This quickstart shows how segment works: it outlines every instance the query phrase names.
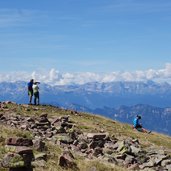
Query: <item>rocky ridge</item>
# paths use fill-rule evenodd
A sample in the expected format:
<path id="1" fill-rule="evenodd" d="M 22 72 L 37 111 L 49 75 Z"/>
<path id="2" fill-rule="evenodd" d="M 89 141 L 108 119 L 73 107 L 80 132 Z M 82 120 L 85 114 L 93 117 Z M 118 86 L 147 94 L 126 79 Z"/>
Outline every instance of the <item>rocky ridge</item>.
<path id="1" fill-rule="evenodd" d="M 58 165 L 64 168 L 69 168 L 73 170 L 79 170 L 76 162 L 76 155 L 92 160 L 97 159 L 102 162 L 113 164 L 113 168 L 116 165 L 123 167 L 130 170 L 152 170 L 171 171 L 171 157 L 168 150 L 151 145 L 147 147 L 143 147 L 139 140 L 134 138 L 118 136 L 118 137 L 113 136 L 103 130 L 96 132 L 95 131 L 89 132 L 83 132 L 77 127 L 77 123 L 72 120 L 72 115 L 82 115 L 75 111 L 69 111 L 71 115 L 62 115 L 58 117 L 52 117 L 47 113 L 42 113 L 38 116 L 23 116 L 18 114 L 14 111 L 10 111 L 7 105 L 13 102 L 1 102 L 0 107 L 1 111 L 0 116 L 0 124 L 25 131 L 29 131 L 33 135 L 32 139 L 17 137 L 8 137 L 5 144 L 6 153 L 1 160 L 1 168 L 10 168 L 10 171 L 25 170 L 32 171 L 36 167 L 45 167 L 48 160 L 48 153 L 46 147 L 46 143 L 49 142 L 54 145 L 60 147 L 63 151 L 59 158 Z M 21 107 L 26 111 L 30 111 L 30 105 L 20 105 L 14 104 Z M 36 111 L 41 110 L 41 106 L 32 108 Z M 34 150 L 38 151 L 38 154 L 34 154 Z"/>

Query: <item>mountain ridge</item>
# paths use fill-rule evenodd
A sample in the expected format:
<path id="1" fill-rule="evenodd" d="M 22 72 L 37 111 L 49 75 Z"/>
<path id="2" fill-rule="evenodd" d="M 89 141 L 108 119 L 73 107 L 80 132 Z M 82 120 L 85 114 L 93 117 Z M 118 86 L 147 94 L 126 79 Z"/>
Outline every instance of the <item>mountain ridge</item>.
<path id="1" fill-rule="evenodd" d="M 40 102 L 43 104 L 50 104 L 68 109 L 71 108 L 80 111 L 100 114 L 107 117 L 124 122 L 131 124 L 133 118 L 137 113 L 141 114 L 144 120 L 144 126 L 149 129 L 171 135 L 171 129 L 169 125 L 171 125 L 170 117 L 171 117 L 169 112 L 163 112 L 170 106 L 171 98 L 171 85 L 167 83 L 158 83 L 151 81 L 145 82 L 123 82 L 101 83 L 95 82 L 82 85 L 69 85 L 51 86 L 47 84 L 40 84 Z M 14 101 L 18 103 L 28 103 L 27 87 L 27 83 L 23 81 L 24 82 L 16 82 L 12 83 L 6 82 L 0 83 L 0 101 L 9 100 Z M 148 120 L 153 120 L 155 118 L 154 126 L 149 123 L 148 124 Z M 155 126 L 158 121 L 162 122 L 162 126 Z M 136 104 L 142 104 L 142 107 L 136 108 Z M 120 106 L 127 106 L 124 108 Z M 124 114 L 120 111 L 124 111 Z M 164 119 L 161 120 L 162 116 Z M 155 113 L 155 109 L 157 112 Z"/>
<path id="2" fill-rule="evenodd" d="M 162 107 L 166 107 L 170 105 L 171 95 L 171 85 L 165 82 L 163 83 L 158 83 L 151 81 L 145 82 L 121 82 L 101 83 L 95 82 L 87 83 L 83 85 L 64 85 L 52 86 L 44 83 L 40 84 L 40 92 L 42 103 L 46 102 L 58 102 L 58 100 L 62 104 L 64 100 L 61 98 L 64 97 L 70 104 L 74 103 L 82 105 L 83 104 L 88 106 L 88 101 L 92 104 L 91 108 L 95 108 L 103 106 L 115 107 L 123 105 L 133 105 L 142 103 L 143 104 L 145 103 L 151 105 Z M 0 97 L 1 102 L 5 97 L 9 100 L 14 99 L 14 101 L 22 103 L 27 103 L 27 83 L 23 81 L 19 82 L 0 82 L 0 90 L 2 93 Z M 46 98 L 46 96 L 50 96 L 49 101 Z M 18 98 L 21 99 L 19 102 Z M 4 95 L 7 94 L 7 96 Z"/>

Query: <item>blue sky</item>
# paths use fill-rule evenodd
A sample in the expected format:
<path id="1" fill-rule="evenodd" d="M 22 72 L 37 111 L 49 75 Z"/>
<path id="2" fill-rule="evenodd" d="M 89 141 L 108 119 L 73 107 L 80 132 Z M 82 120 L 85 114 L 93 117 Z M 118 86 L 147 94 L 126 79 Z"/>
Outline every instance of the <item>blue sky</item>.
<path id="1" fill-rule="evenodd" d="M 139 70 L 145 70 L 152 69 L 157 70 L 165 67 L 165 63 L 171 63 L 171 0 L 31 0 L 27 1 L 23 0 L 0 0 L 0 56 L 1 64 L 0 73 L 11 72 L 31 72 L 35 70 L 50 70 L 52 67 L 61 72 L 99 72 L 101 73 L 119 71 L 123 72 L 127 71 L 131 72 Z"/>

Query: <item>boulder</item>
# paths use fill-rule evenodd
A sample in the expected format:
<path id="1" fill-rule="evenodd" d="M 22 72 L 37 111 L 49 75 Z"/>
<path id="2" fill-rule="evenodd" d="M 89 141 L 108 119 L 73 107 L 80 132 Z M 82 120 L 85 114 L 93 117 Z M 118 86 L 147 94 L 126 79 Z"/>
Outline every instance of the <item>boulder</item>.
<path id="1" fill-rule="evenodd" d="M 131 150 L 131 153 L 137 156 L 138 154 L 141 150 L 141 149 L 136 147 L 132 145 L 130 146 Z"/>
<path id="2" fill-rule="evenodd" d="M 171 171 L 171 164 L 169 165 L 168 166 L 167 164 L 166 169 L 168 169 L 168 171 Z"/>
<path id="3" fill-rule="evenodd" d="M 60 126 L 56 127 L 57 134 L 58 133 L 66 133 L 66 130 L 61 126 Z"/>
<path id="4" fill-rule="evenodd" d="M 55 125 L 53 124 L 60 122 L 60 120 L 58 116 L 57 118 L 53 119 L 51 123 L 51 124 Z"/>
<path id="5" fill-rule="evenodd" d="M 88 147 L 93 149 L 97 147 L 103 148 L 105 143 L 105 141 L 103 140 L 94 140 L 88 145 L 90 146 Z"/>
<path id="6" fill-rule="evenodd" d="M 6 154 L 1 162 L 2 167 L 7 168 L 17 168 L 24 167 L 25 165 L 23 158 L 21 155 L 13 153 L 9 153 L 7 154 Z"/>
<path id="7" fill-rule="evenodd" d="M 57 140 L 61 143 L 68 144 L 72 144 L 74 141 L 70 136 L 66 134 L 67 135 L 62 135 L 57 137 Z"/>
<path id="8" fill-rule="evenodd" d="M 45 150 L 46 149 L 45 144 L 46 143 L 39 139 L 35 139 L 37 140 L 33 140 L 33 145 L 34 149 L 41 152 Z"/>
<path id="9" fill-rule="evenodd" d="M 171 159 L 168 159 L 164 160 L 161 162 L 161 166 L 171 165 Z"/>
<path id="10" fill-rule="evenodd" d="M 72 169 L 77 168 L 77 166 L 75 162 L 74 161 L 74 157 L 70 151 L 64 151 L 63 153 L 59 158 L 59 166 L 67 168 L 71 168 Z"/>
<path id="11" fill-rule="evenodd" d="M 45 167 L 46 165 L 46 161 L 44 160 L 36 160 L 32 162 L 32 166 L 35 167 Z M 43 170 L 42 169 L 42 171 L 43 171 Z"/>
<path id="12" fill-rule="evenodd" d="M 87 143 L 86 142 L 82 142 L 78 144 L 78 148 L 81 150 L 82 149 L 87 149 L 88 147 Z"/>
<path id="13" fill-rule="evenodd" d="M 110 156 L 106 156 L 106 157 L 103 158 L 105 159 L 102 159 L 108 162 L 113 164 L 117 164 L 117 162 L 115 158 Z"/>
<path id="14" fill-rule="evenodd" d="M 5 150 L 8 154 L 8 152 L 20 154 L 25 154 L 32 153 L 32 149 L 30 147 L 22 146 L 17 146 L 7 145 L 5 146 Z"/>
<path id="15" fill-rule="evenodd" d="M 103 149 L 99 147 L 96 147 L 93 151 L 93 156 L 98 157 L 99 155 L 103 155 Z"/>
<path id="16" fill-rule="evenodd" d="M 128 170 L 132 170 L 131 171 L 135 170 L 135 171 L 139 170 L 139 165 L 136 163 L 131 165 L 128 167 Z"/>
<path id="17" fill-rule="evenodd" d="M 128 155 L 127 154 L 124 162 L 124 165 L 127 166 L 134 164 L 136 162 L 136 158 L 135 160 L 134 156 Z"/>
<path id="18" fill-rule="evenodd" d="M 104 138 L 108 137 L 108 133 L 88 133 L 87 136 L 88 139 L 92 139 L 99 140 L 106 139 Z"/>
<path id="19" fill-rule="evenodd" d="M 35 155 L 35 160 L 42 160 L 47 161 L 47 154 L 45 153 L 39 153 Z"/>
<path id="20" fill-rule="evenodd" d="M 32 140 L 31 139 L 23 138 L 8 138 L 6 143 L 7 145 L 22 146 L 32 146 L 33 144 Z"/>
<path id="21" fill-rule="evenodd" d="M 154 167 L 155 166 L 155 162 L 152 160 L 150 160 L 146 163 L 141 164 L 143 165 L 139 165 L 140 169 L 145 169 L 146 168 L 150 170 L 150 168 Z"/>
<path id="22" fill-rule="evenodd" d="M 46 113 L 42 113 L 40 116 L 40 118 L 47 118 L 48 114 Z"/>
<path id="23" fill-rule="evenodd" d="M 154 161 L 156 165 L 162 164 L 161 163 L 162 161 L 169 158 L 169 156 L 163 155 L 156 155 Z"/>
<path id="24" fill-rule="evenodd" d="M 67 115 L 69 116 L 62 116 L 58 119 L 60 119 L 60 121 L 64 122 L 68 122 L 69 121 L 69 117 L 71 116 Z"/>

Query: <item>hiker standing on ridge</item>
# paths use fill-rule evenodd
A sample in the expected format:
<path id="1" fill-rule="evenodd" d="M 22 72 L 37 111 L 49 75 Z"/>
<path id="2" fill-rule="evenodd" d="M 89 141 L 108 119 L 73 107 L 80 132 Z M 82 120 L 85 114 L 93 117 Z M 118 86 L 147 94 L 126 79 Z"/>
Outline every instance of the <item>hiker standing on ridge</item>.
<path id="1" fill-rule="evenodd" d="M 28 84 L 28 92 L 29 100 L 29 104 L 32 104 L 33 90 L 33 84 L 34 80 L 32 78 Z"/>
<path id="2" fill-rule="evenodd" d="M 34 82 L 33 87 L 34 101 L 34 105 L 39 105 L 39 88 L 38 84 L 40 84 L 40 82 Z"/>
<path id="3" fill-rule="evenodd" d="M 148 131 L 141 126 L 143 125 L 139 123 L 141 122 L 139 122 L 141 118 L 141 117 L 142 116 L 138 115 L 134 118 L 133 123 L 133 127 L 137 130 L 141 132 L 150 133 L 152 132 L 150 131 Z"/>

